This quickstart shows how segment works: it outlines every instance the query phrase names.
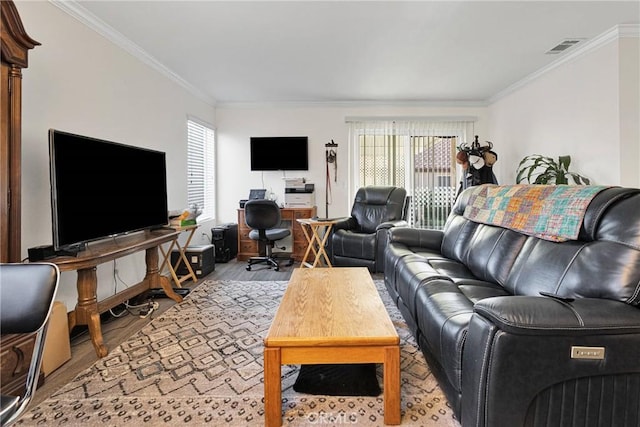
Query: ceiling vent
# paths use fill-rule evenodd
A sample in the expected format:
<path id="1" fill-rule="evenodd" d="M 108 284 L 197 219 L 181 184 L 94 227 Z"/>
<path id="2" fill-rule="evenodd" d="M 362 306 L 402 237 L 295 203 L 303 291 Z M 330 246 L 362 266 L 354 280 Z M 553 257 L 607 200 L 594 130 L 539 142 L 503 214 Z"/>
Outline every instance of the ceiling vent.
<path id="1" fill-rule="evenodd" d="M 585 39 L 577 38 L 573 38 L 571 39 L 566 39 L 561 42 L 551 49 L 546 52 L 546 54 L 559 54 L 572 47 L 584 40 Z"/>

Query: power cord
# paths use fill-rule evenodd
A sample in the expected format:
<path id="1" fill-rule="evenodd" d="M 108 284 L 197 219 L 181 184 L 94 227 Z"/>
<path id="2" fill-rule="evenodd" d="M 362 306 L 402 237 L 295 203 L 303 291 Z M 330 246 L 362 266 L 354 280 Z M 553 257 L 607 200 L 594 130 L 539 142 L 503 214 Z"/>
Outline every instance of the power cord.
<path id="1" fill-rule="evenodd" d="M 155 301 L 150 300 L 148 303 L 147 308 L 140 309 L 139 316 L 142 319 L 144 319 L 151 315 L 153 312 L 159 308 L 159 303 Z"/>
<path id="2" fill-rule="evenodd" d="M 110 314 L 115 318 L 119 318 L 125 316 L 126 314 L 130 314 L 134 316 L 138 316 L 143 319 L 148 317 L 155 311 L 159 308 L 159 303 L 150 299 L 145 302 L 141 304 L 137 304 L 133 305 L 129 304 L 129 300 L 125 301 L 122 305 L 124 309 L 119 313 L 114 312 L 114 308 L 109 310 Z"/>
<path id="3" fill-rule="evenodd" d="M 109 313 L 115 318 L 119 318 L 125 316 L 125 315 L 130 313 L 130 312 L 126 306 L 125 306 L 121 313 L 115 313 L 113 308 L 111 309 L 109 309 Z"/>

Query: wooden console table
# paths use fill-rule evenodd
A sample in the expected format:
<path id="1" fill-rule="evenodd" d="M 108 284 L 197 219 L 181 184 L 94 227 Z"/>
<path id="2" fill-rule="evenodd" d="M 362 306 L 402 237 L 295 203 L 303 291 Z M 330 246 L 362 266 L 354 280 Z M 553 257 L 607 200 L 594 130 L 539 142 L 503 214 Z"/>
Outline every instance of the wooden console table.
<path id="1" fill-rule="evenodd" d="M 108 354 L 108 350 L 103 341 L 100 319 L 100 314 L 149 289 L 162 287 L 167 296 L 180 303 L 183 298 L 174 292 L 169 279 L 160 275 L 158 248 L 162 244 L 175 241 L 182 231 L 167 228 L 137 233 L 98 242 L 89 245 L 87 249 L 78 253 L 76 257 L 64 256 L 57 257 L 47 261 L 57 264 L 61 272 L 77 270 L 77 284 L 78 300 L 74 311 L 69 314 L 69 330 L 78 325 L 87 325 L 92 342 L 98 357 L 103 357 Z M 96 269 L 98 265 L 135 253 L 142 250 L 146 250 L 146 273 L 144 279 L 139 283 L 101 301 L 97 301 L 97 278 Z"/>

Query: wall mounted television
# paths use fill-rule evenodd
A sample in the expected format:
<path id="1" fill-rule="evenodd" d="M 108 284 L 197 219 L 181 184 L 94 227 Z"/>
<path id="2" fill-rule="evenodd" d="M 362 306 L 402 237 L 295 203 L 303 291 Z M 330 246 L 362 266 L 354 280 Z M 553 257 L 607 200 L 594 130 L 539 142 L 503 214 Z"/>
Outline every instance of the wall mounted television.
<path id="1" fill-rule="evenodd" d="M 279 170 L 286 171 L 290 170 L 305 171 L 309 169 L 308 156 L 308 136 L 289 136 L 285 137 L 250 137 L 250 145 L 251 171 L 275 171 Z"/>
<path id="2" fill-rule="evenodd" d="M 50 176 L 54 250 L 60 252 L 76 252 L 85 247 L 88 242 L 142 230 L 162 227 L 168 224 L 166 157 L 164 152 L 141 148 L 51 129 L 49 133 Z"/>

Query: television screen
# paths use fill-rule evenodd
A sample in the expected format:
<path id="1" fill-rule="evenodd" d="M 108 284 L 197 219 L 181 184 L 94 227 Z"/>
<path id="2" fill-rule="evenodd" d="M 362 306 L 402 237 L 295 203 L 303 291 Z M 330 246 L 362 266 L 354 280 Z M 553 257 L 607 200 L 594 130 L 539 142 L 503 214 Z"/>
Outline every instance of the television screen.
<path id="1" fill-rule="evenodd" d="M 250 137 L 251 171 L 300 170 L 308 170 L 308 137 Z"/>
<path id="2" fill-rule="evenodd" d="M 58 251 L 71 249 L 87 242 L 125 233 L 168 225 L 167 189 L 165 153 L 73 134 L 51 129 L 49 133 L 50 175 L 54 249 Z"/>

